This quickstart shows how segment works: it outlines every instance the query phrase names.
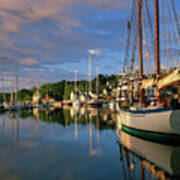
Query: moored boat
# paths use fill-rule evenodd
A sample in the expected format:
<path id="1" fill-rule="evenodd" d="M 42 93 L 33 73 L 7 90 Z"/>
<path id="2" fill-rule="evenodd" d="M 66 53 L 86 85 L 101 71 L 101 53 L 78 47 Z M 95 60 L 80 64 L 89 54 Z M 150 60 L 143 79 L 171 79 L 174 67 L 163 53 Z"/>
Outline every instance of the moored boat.
<path id="1" fill-rule="evenodd" d="M 178 139 L 180 140 L 180 123 L 179 119 L 180 115 L 180 110 L 174 110 L 170 108 L 164 109 L 166 108 L 155 108 L 157 109 L 138 110 L 140 111 L 125 110 L 121 109 L 120 111 L 120 115 L 121 119 L 122 129 L 127 132 L 135 135 L 140 137 L 156 141 L 160 141 L 164 142 L 166 141 Z"/>
<path id="2" fill-rule="evenodd" d="M 155 39 L 154 43 L 155 49 L 155 64 L 156 70 L 155 75 L 156 79 L 144 79 L 143 68 L 143 51 L 142 46 L 143 46 L 142 42 L 143 38 L 142 36 L 143 31 L 141 26 L 142 16 L 141 14 L 142 10 L 142 1 L 138 0 L 138 19 L 139 25 L 138 23 L 139 46 L 139 75 L 138 80 L 139 80 L 137 89 L 138 93 L 139 107 L 141 108 L 136 108 L 132 109 L 131 107 L 121 108 L 120 112 L 122 127 L 123 130 L 134 135 L 144 138 L 162 142 L 167 141 L 171 141 L 180 140 L 180 119 L 179 121 L 180 113 L 178 101 L 178 97 L 176 103 L 170 103 L 171 107 L 167 106 L 168 107 L 160 107 L 160 102 L 164 100 L 161 95 L 161 88 L 180 82 L 180 72 L 179 67 L 173 72 L 161 79 L 160 62 L 160 49 L 159 18 L 159 0 L 154 0 L 154 27 Z M 144 90 L 149 87 L 152 87 L 156 89 L 156 102 L 157 106 L 149 106 L 145 109 L 144 102 L 151 98 L 144 97 Z M 133 90 L 131 94 L 133 97 Z"/>

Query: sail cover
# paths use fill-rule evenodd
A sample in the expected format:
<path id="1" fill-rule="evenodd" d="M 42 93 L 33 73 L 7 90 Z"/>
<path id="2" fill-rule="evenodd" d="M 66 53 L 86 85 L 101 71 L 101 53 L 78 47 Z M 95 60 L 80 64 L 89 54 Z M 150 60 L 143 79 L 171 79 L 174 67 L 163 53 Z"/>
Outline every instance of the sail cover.
<path id="1" fill-rule="evenodd" d="M 159 80 L 158 84 L 157 84 L 159 89 L 163 88 L 170 85 L 180 81 L 180 68 L 177 69 L 160 80 Z"/>
<path id="2" fill-rule="evenodd" d="M 146 79 L 148 80 L 144 80 L 143 79 L 141 88 L 146 89 L 151 88 L 154 84 L 154 79 Z"/>

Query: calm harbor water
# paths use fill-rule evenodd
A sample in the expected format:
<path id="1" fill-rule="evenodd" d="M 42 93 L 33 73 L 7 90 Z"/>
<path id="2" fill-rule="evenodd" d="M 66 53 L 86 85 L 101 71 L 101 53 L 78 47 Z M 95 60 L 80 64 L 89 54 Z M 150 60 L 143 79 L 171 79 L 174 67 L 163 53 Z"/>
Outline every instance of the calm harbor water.
<path id="1" fill-rule="evenodd" d="M 119 118 L 118 114 L 111 113 L 107 110 L 93 109 L 81 109 L 76 111 L 72 109 L 60 110 L 41 110 L 35 109 L 31 111 L 26 110 L 19 112 L 8 112 L 0 114 L 0 179 L 68 179 L 76 179 L 80 180 L 89 179 L 126 179 L 155 179 L 159 176 L 164 177 L 168 177 L 176 173 L 177 175 L 178 164 L 171 161 L 180 154 L 178 147 L 174 147 L 156 144 L 138 139 L 120 131 Z M 151 156 L 150 163 L 130 149 L 132 147 L 136 149 L 135 145 L 147 147 L 144 150 L 148 157 L 148 152 Z M 163 154 L 164 163 L 156 162 L 161 169 L 154 164 L 154 159 L 157 159 L 158 153 Z M 157 153 L 151 153 L 151 150 L 155 150 Z M 173 151 L 177 152 L 171 156 Z"/>

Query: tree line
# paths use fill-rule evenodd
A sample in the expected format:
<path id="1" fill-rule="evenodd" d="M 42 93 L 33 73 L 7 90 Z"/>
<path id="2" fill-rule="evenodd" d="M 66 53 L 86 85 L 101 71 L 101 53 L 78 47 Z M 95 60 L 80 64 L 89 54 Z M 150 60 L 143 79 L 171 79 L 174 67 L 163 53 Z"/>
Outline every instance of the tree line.
<path id="1" fill-rule="evenodd" d="M 64 99 L 68 99 L 70 98 L 70 94 L 73 90 L 74 92 L 74 81 L 70 81 L 62 80 L 61 81 L 53 83 L 48 83 L 43 85 L 39 87 L 40 95 L 43 99 L 47 93 L 51 98 L 53 98 L 59 101 Z M 102 93 L 103 89 L 106 88 L 106 84 L 107 82 L 111 82 L 112 84 L 117 85 L 117 81 L 119 77 L 120 76 L 113 75 L 107 76 L 109 75 L 104 75 L 100 74 L 99 77 L 99 92 Z M 24 89 L 26 88 L 20 89 L 17 93 L 18 101 L 31 101 L 33 95 L 37 89 L 37 87 L 33 87 L 30 89 Z M 86 92 L 88 88 L 88 81 L 86 80 L 80 80 L 82 81 L 77 81 L 77 86 L 79 91 L 84 92 Z M 0 95 L 0 102 L 3 102 L 4 100 L 9 101 L 10 99 L 10 93 L 1 92 Z M 96 78 L 98 77 L 95 77 L 92 81 L 92 90 L 95 94 L 96 90 Z"/>

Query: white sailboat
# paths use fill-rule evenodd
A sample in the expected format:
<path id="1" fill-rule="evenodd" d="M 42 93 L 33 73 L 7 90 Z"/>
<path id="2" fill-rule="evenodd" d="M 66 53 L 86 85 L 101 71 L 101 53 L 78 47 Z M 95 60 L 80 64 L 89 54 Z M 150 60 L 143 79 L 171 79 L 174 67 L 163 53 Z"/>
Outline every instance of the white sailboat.
<path id="1" fill-rule="evenodd" d="M 175 110 L 172 108 L 165 108 L 158 106 L 148 106 L 150 107 L 131 108 L 127 109 L 121 108 L 120 111 L 121 121 L 122 125 L 122 129 L 127 132 L 141 137 L 145 137 L 149 139 L 161 141 L 180 139 L 180 110 Z M 180 80 L 179 69 L 177 72 L 176 76 L 172 78 L 165 78 L 164 80 L 160 80 L 159 77 L 160 73 L 159 52 L 159 10 L 158 6 L 159 4 L 159 0 L 154 0 L 155 10 L 155 41 L 156 73 L 156 86 L 157 100 L 159 100 L 159 94 L 160 88 L 167 84 L 176 82 Z M 139 66 L 139 78 L 142 82 L 143 73 L 142 64 L 142 43 L 141 20 L 141 11 L 142 1 L 138 0 L 139 22 L 139 44 L 140 42 L 139 49 L 140 54 L 139 61 L 140 59 Z M 172 75 L 168 75 L 168 77 L 172 77 Z M 141 88 L 143 83 L 141 83 Z M 141 96 L 141 91 L 139 95 Z M 141 97 L 140 101 L 142 101 Z"/>
<path id="2" fill-rule="evenodd" d="M 73 108 L 78 109 L 81 107 L 81 103 L 79 97 L 77 93 L 77 72 L 79 71 L 75 70 L 74 73 L 75 71 L 75 78 L 74 87 L 75 95 L 73 100 L 72 103 Z"/>

